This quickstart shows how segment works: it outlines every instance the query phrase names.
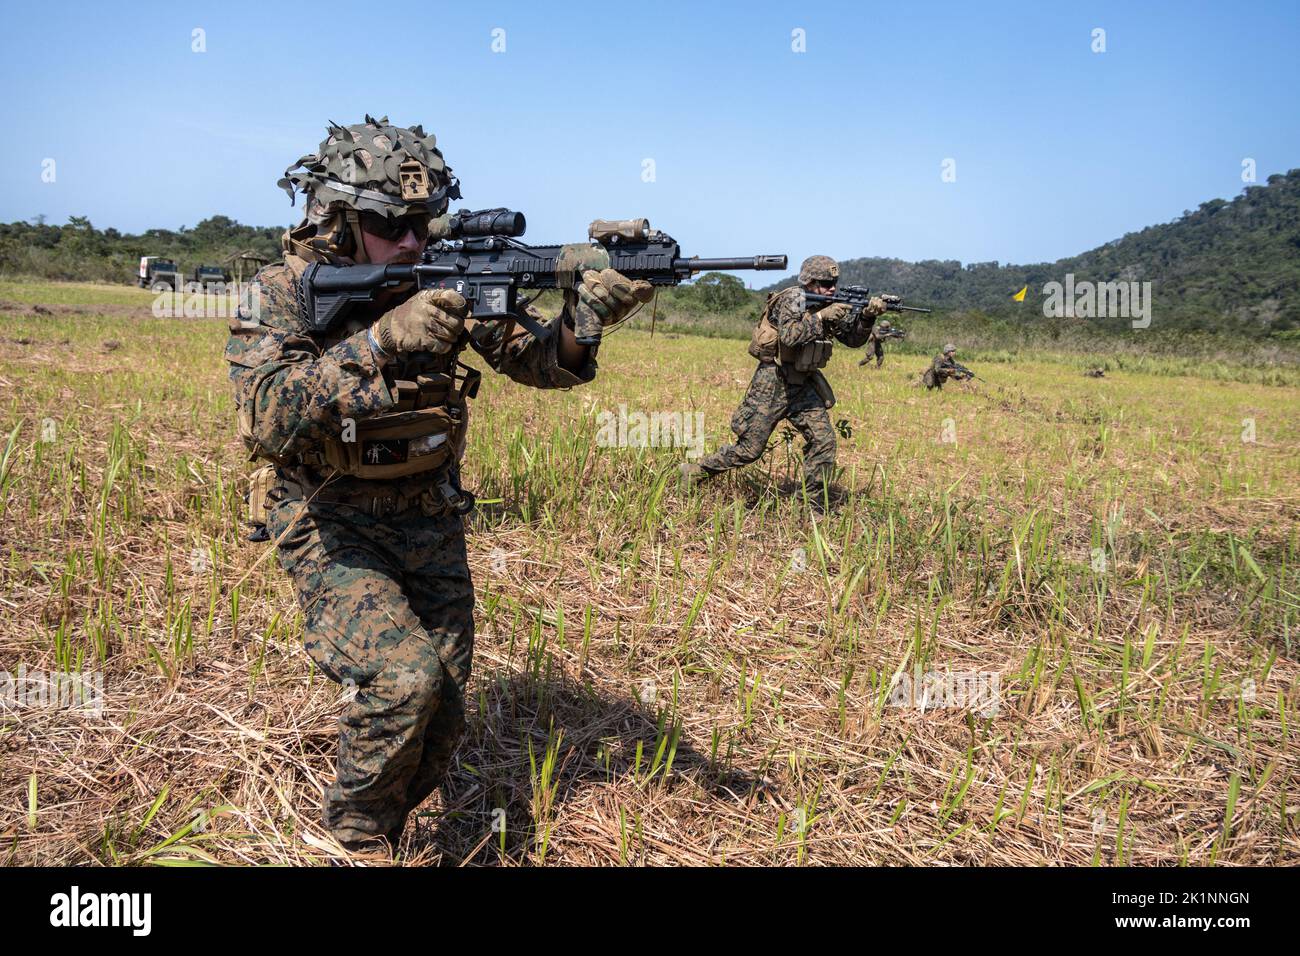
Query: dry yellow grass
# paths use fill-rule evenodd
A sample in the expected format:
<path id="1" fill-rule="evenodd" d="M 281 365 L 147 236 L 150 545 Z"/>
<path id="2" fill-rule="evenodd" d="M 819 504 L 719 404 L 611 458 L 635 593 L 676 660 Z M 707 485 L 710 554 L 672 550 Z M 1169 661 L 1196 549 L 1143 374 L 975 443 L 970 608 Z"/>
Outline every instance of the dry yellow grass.
<path id="1" fill-rule="evenodd" d="M 598 381 L 573 393 L 534 392 L 493 376 L 475 405 L 467 479 L 485 501 L 468 537 L 480 604 L 469 730 L 445 796 L 432 799 L 403 839 L 400 861 L 415 864 L 1295 864 L 1300 857 L 1297 731 L 1298 389 L 1116 372 L 1098 381 L 1030 355 L 1013 364 L 963 356 L 988 382 L 929 394 L 914 384 L 922 359 L 893 354 L 879 373 L 841 351 L 829 371 L 853 436 L 840 442 L 851 500 L 825 517 L 773 489 L 792 472 L 784 442 L 746 473 L 685 494 L 675 486 L 680 448 L 603 448 L 595 441 L 599 411 L 700 413 L 715 448 L 753 368 L 741 342 L 621 332 L 604 346 Z M 319 791 L 330 778 L 340 690 L 311 669 L 291 588 L 266 547 L 242 540 L 243 475 L 223 362 L 224 322 L 150 319 L 145 292 L 0 283 L 3 423 L 0 668 L 102 670 L 106 688 L 102 716 L 31 706 L 0 710 L 0 861 L 7 863 L 323 863 L 332 851 L 318 820 Z M 998 711 L 890 705 L 891 685 L 932 671 L 998 674 Z M 43 315 L 17 302 L 58 304 Z"/>

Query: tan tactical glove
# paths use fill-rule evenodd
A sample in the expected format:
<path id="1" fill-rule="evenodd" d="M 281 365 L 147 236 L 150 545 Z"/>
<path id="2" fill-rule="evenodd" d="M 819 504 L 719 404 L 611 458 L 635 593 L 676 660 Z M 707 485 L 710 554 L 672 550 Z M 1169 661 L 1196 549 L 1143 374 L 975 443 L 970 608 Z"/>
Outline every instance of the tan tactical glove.
<path id="1" fill-rule="evenodd" d="M 851 311 L 850 306 L 845 303 L 830 303 L 815 314 L 821 321 L 824 328 L 843 323 Z"/>
<path id="2" fill-rule="evenodd" d="M 863 316 L 867 318 L 875 318 L 887 312 L 887 299 L 880 296 L 873 296 L 867 305 L 863 310 Z"/>
<path id="3" fill-rule="evenodd" d="M 465 298 L 455 291 L 441 289 L 426 289 L 419 292 L 381 317 L 372 329 L 376 340 L 384 351 L 394 355 L 405 353 L 426 351 L 440 354 L 450 351 L 461 335 L 469 309 Z"/>
<path id="4" fill-rule="evenodd" d="M 653 286 L 645 280 L 631 280 L 612 268 L 583 271 L 581 283 L 576 286 L 576 302 L 570 301 L 569 306 L 573 316 L 575 337 L 580 343 L 589 344 L 599 340 L 601 327 L 623 320 L 640 305 L 649 301 L 654 293 Z"/>

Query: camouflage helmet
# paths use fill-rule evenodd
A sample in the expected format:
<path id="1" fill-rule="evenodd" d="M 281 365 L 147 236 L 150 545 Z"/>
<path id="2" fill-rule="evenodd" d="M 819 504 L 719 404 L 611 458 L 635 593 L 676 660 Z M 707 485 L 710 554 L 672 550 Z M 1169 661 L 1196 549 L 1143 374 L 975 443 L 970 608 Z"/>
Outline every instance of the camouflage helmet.
<path id="1" fill-rule="evenodd" d="M 955 345 L 949 343 L 944 346 L 943 353 L 946 354 L 955 353 L 957 350 Z"/>
<path id="2" fill-rule="evenodd" d="M 892 329 L 892 326 L 889 320 L 883 318 L 878 324 L 878 326 L 881 330 L 888 331 Z"/>
<path id="3" fill-rule="evenodd" d="M 839 274 L 838 264 L 830 257 L 822 255 L 814 255 L 805 259 L 801 265 L 798 280 L 802 286 L 817 280 L 838 280 Z"/>
<path id="4" fill-rule="evenodd" d="M 459 184 L 436 147 L 436 138 L 417 125 L 408 129 L 391 125 L 385 115 L 377 120 L 366 114 L 364 123 L 345 127 L 331 121 L 327 137 L 314 153 L 302 157 L 288 168 L 278 184 L 294 201 L 294 189 L 300 189 L 325 209 L 347 209 L 380 213 L 394 218 L 416 213 L 443 214 L 450 200 L 460 198 Z"/>

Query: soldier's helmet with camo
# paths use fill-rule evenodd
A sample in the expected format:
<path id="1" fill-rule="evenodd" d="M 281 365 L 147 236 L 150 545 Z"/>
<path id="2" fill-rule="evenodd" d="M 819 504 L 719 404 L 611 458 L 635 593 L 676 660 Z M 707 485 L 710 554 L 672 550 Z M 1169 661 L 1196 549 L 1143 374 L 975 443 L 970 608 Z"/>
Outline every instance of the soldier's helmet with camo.
<path id="1" fill-rule="evenodd" d="M 954 344 L 949 343 L 944 346 L 943 352 L 945 355 L 955 353 L 957 350 Z"/>
<path id="2" fill-rule="evenodd" d="M 882 319 L 878 324 L 878 327 L 883 331 L 890 331 L 892 328 L 890 321 L 886 319 Z"/>
<path id="3" fill-rule="evenodd" d="M 407 128 L 393 126 L 385 115 L 377 120 L 367 114 L 364 123 L 344 127 L 332 121 L 316 153 L 305 155 L 287 169 L 278 184 L 294 199 L 295 189 L 302 191 L 318 204 L 318 211 L 345 209 L 376 212 L 395 218 L 418 213 L 438 216 L 445 212 L 450 200 L 460 198 L 459 183 L 446 163 L 433 135 L 425 133 L 420 125 Z"/>
<path id="4" fill-rule="evenodd" d="M 806 285 L 813 281 L 838 281 L 839 273 L 838 263 L 832 258 L 822 255 L 814 255 L 805 259 L 801 265 L 798 280 L 801 285 Z"/>

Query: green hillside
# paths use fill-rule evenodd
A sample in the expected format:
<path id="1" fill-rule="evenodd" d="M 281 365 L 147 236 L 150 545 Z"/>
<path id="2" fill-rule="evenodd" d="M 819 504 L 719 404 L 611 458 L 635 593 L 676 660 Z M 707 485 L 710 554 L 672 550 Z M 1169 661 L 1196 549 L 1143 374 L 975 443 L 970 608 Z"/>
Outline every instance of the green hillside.
<path id="1" fill-rule="evenodd" d="M 1213 199 L 1170 223 L 1151 226 L 1081 254 L 1054 262 L 1026 265 L 929 260 L 913 262 L 884 258 L 860 258 L 841 262 L 842 281 L 905 295 L 910 302 L 949 310 L 980 311 L 999 318 L 1042 318 L 1043 286 L 1073 273 L 1077 281 L 1151 281 L 1156 328 L 1231 332 L 1250 335 L 1294 337 L 1300 329 L 1300 171 L 1270 177 L 1266 186 L 1248 186 L 1234 200 Z M 1012 302 L 1012 295 L 1026 285 L 1030 288 L 1023 303 Z M 790 278 L 772 288 L 793 283 Z"/>

